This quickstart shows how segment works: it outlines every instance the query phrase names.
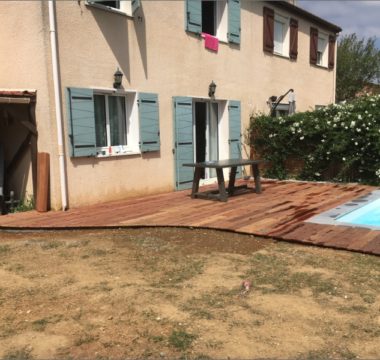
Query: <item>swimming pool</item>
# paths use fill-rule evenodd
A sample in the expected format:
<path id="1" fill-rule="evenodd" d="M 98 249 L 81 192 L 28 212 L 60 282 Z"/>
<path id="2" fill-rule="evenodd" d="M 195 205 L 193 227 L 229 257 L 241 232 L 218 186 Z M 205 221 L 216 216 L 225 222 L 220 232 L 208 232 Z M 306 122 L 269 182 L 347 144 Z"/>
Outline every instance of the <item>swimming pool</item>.
<path id="1" fill-rule="evenodd" d="M 375 191 L 334 208 L 308 219 L 306 222 L 330 225 L 342 225 L 356 227 L 363 227 L 375 230 L 380 230 L 380 190 L 375 190 Z"/>
<path id="2" fill-rule="evenodd" d="M 339 222 L 350 223 L 360 225 L 380 226 L 380 199 L 371 202 L 359 208 L 337 218 L 336 220 Z"/>

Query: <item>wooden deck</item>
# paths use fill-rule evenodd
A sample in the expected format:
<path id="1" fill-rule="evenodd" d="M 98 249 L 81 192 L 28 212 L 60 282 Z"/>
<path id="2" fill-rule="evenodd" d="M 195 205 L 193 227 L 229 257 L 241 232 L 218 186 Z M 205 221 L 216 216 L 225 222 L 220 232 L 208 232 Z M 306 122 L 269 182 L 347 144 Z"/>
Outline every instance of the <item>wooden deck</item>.
<path id="1" fill-rule="evenodd" d="M 251 193 L 232 197 L 226 203 L 190 198 L 190 191 L 174 192 L 100 204 L 72 209 L 66 212 L 55 212 L 39 213 L 35 211 L 0 216 L 0 229 L 62 229 L 146 226 L 178 226 L 220 229 L 268 237 L 288 241 L 349 250 L 372 254 L 380 255 L 380 231 L 358 228 L 307 223 L 303 221 L 314 215 L 373 191 L 373 187 L 351 184 L 345 185 L 296 182 L 264 181 L 262 194 Z"/>

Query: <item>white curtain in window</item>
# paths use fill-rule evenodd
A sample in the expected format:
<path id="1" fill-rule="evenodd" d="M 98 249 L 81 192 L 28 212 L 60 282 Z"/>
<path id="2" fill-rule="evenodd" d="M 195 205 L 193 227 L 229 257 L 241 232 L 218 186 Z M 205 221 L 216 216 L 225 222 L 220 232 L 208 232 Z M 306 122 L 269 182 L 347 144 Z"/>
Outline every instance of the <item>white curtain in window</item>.
<path id="1" fill-rule="evenodd" d="M 212 161 L 218 160 L 218 104 L 216 103 L 210 103 L 209 129 L 209 147 L 208 151 L 209 153 L 209 160 Z M 216 177 L 216 173 L 215 169 L 210 169 L 210 176 L 208 177 Z"/>
<path id="2" fill-rule="evenodd" d="M 109 99 L 109 121 L 110 125 L 111 145 L 114 146 L 123 145 L 127 145 L 126 129 L 126 125 L 125 98 L 118 96 L 110 96 Z"/>
<path id="3" fill-rule="evenodd" d="M 94 95 L 95 120 L 96 136 L 96 146 L 99 147 L 103 147 L 107 146 L 107 142 L 106 121 L 106 113 L 105 96 L 103 95 Z"/>
<path id="4" fill-rule="evenodd" d="M 274 23 L 274 52 L 277 53 L 282 54 L 283 50 L 284 32 L 284 24 L 281 22 L 277 20 L 275 20 Z"/>

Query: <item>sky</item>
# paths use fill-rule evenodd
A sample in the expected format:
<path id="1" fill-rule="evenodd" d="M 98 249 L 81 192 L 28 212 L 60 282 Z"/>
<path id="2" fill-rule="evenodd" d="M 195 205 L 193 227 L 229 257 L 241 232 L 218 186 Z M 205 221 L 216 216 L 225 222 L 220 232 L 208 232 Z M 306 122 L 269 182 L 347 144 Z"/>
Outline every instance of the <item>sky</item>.
<path id="1" fill-rule="evenodd" d="M 339 26 L 343 29 L 341 35 L 356 33 L 359 38 L 377 37 L 376 45 L 380 50 L 380 0 L 367 1 L 365 0 L 343 0 L 339 1 L 331 0 L 299 0 L 295 3 L 300 7 L 322 18 Z"/>

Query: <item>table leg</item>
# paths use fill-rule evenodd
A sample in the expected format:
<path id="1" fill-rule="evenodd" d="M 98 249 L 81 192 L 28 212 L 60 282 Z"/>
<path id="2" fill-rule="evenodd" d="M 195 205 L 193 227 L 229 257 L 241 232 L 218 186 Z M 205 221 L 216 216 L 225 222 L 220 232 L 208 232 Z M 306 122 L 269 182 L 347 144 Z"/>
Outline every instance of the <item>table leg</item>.
<path id="1" fill-rule="evenodd" d="M 193 181 L 191 197 L 194 198 L 196 197 L 196 193 L 198 193 L 199 188 L 199 184 L 201 177 L 202 169 L 199 167 L 195 167 Z"/>
<path id="2" fill-rule="evenodd" d="M 228 193 L 229 195 L 233 195 L 235 186 L 235 181 L 237 169 L 237 167 L 235 166 L 231 168 L 231 170 L 229 178 Z"/>
<path id="3" fill-rule="evenodd" d="M 259 194 L 260 192 L 261 194 L 261 186 L 260 173 L 259 169 L 258 164 L 252 164 L 252 170 L 254 178 L 255 184 L 255 192 Z"/>
<path id="4" fill-rule="evenodd" d="M 216 170 L 218 183 L 219 193 L 219 199 L 226 202 L 228 198 L 227 192 L 226 192 L 224 179 L 223 170 L 222 168 L 217 168 Z"/>

